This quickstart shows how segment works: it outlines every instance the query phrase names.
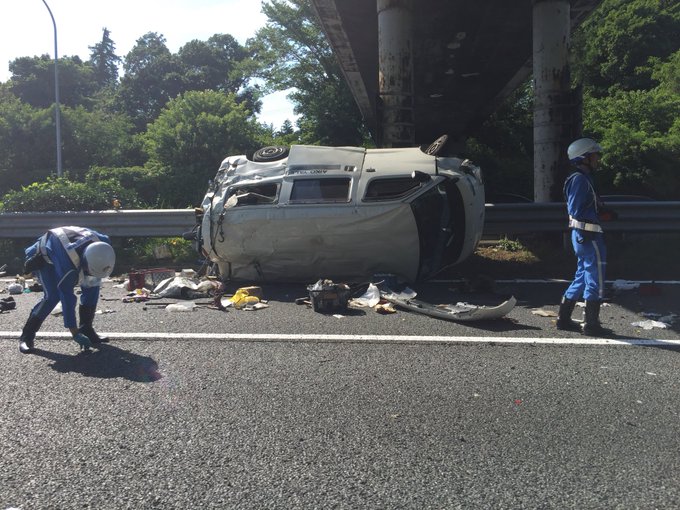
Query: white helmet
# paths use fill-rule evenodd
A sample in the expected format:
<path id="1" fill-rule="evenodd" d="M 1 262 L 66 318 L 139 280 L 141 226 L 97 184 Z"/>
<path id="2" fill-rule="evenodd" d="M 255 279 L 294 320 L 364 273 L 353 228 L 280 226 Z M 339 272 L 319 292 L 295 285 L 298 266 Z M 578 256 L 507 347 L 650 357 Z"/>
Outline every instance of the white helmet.
<path id="1" fill-rule="evenodd" d="M 108 277 L 112 272 L 115 262 L 115 253 L 112 247 L 107 243 L 99 241 L 91 243 L 87 246 L 83 254 L 84 266 L 87 274 L 99 278 Z"/>
<path id="2" fill-rule="evenodd" d="M 595 140 L 588 138 L 580 138 L 570 144 L 567 151 L 570 162 L 577 163 L 590 153 L 602 153 L 602 148 Z"/>

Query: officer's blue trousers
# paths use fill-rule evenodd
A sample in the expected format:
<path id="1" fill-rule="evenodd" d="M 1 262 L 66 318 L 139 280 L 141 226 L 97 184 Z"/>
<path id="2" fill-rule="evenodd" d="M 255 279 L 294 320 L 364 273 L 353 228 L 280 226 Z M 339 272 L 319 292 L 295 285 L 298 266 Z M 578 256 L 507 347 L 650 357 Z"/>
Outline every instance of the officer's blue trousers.
<path id="1" fill-rule="evenodd" d="M 587 301 L 601 301 L 604 296 L 604 289 L 606 262 L 606 249 L 602 233 L 586 232 L 574 229 L 571 234 L 573 247 L 577 260 L 577 269 L 573 280 L 563 296 L 572 300 L 578 300 L 582 298 Z"/>
<path id="2" fill-rule="evenodd" d="M 60 301 L 59 284 L 56 272 L 51 265 L 46 265 L 37 272 L 38 279 L 43 287 L 43 298 L 32 308 L 31 315 L 43 320 L 45 319 Z M 96 307 L 99 297 L 100 287 L 81 287 L 82 292 L 80 298 L 80 304 L 85 306 Z M 78 273 L 74 271 L 73 274 L 74 279 L 73 286 L 77 284 Z M 72 326 L 64 324 L 68 327 Z"/>

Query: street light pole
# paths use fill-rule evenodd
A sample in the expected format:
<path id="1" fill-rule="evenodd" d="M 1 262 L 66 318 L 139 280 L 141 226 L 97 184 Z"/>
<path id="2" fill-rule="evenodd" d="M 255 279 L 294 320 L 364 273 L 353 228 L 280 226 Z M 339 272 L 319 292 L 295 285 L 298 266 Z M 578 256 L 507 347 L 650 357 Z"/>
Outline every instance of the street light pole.
<path id="1" fill-rule="evenodd" d="M 52 20 L 54 31 L 54 69 L 55 91 L 55 104 L 56 108 L 55 112 L 56 122 L 57 169 L 57 176 L 62 177 L 62 157 L 61 134 L 60 109 L 59 83 L 58 74 L 57 26 L 51 10 L 49 6 L 45 0 L 42 0 L 48 11 Z"/>

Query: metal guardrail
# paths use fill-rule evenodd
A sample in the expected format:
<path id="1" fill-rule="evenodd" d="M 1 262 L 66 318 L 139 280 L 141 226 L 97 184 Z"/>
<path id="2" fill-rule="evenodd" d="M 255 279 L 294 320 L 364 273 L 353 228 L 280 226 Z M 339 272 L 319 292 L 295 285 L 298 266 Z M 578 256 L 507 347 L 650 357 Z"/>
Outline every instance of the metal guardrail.
<path id="1" fill-rule="evenodd" d="M 521 204 L 486 204 L 484 235 L 521 234 L 540 232 L 566 232 L 568 219 L 564 203 L 525 203 Z M 606 205 L 618 214 L 617 220 L 602 224 L 605 232 L 639 233 L 680 232 L 680 201 L 644 201 L 640 202 L 610 202 Z"/>
<path id="2" fill-rule="evenodd" d="M 155 209 L 151 210 L 138 210 L 32 213 L 0 213 L 0 238 L 36 238 L 50 228 L 67 225 L 78 225 L 93 228 L 113 237 L 177 237 L 192 229 L 195 223 L 194 209 Z M 566 232 L 567 217 L 564 203 L 527 203 L 523 204 L 486 204 L 484 235 L 523 234 L 541 232 Z M 608 205 L 620 215 L 618 220 L 606 223 L 604 227 L 607 232 L 680 232 L 680 202 L 616 202 Z"/>
<path id="3" fill-rule="evenodd" d="M 89 227 L 113 237 L 180 237 L 182 233 L 191 230 L 195 223 L 195 214 L 193 209 L 151 209 L 147 210 L 118 210 L 70 212 L 24 213 L 0 213 L 0 238 L 35 238 L 52 228 L 67 225 L 75 225 Z"/>

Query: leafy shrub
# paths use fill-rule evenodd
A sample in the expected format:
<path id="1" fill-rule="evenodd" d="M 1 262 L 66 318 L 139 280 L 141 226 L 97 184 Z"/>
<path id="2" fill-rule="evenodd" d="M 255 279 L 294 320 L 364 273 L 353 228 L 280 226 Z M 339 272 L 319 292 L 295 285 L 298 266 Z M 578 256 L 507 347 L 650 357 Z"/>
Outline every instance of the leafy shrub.
<path id="1" fill-rule="evenodd" d="M 138 267 L 157 265 L 159 263 L 156 257 L 156 250 L 163 246 L 167 248 L 170 255 L 169 260 L 172 265 L 177 265 L 186 264 L 191 265 L 196 263 L 199 257 L 191 242 L 180 238 L 133 238 L 127 240 L 124 250 L 128 254 L 131 261 L 133 260 Z"/>
<path id="2" fill-rule="evenodd" d="M 520 241 L 508 239 L 507 237 L 502 237 L 496 245 L 496 248 L 502 251 L 511 252 L 518 252 L 526 250 L 526 249 Z"/>
<path id="3" fill-rule="evenodd" d="M 69 181 L 66 177 L 56 178 L 50 177 L 44 182 L 37 182 L 23 188 L 19 191 L 11 191 L 4 195 L 0 204 L 0 211 L 7 212 L 34 212 L 104 210 L 112 208 L 112 199 L 117 197 L 130 208 L 140 205 L 137 195 L 133 190 L 129 190 L 112 180 L 89 184 Z"/>
<path id="4" fill-rule="evenodd" d="M 97 186 L 104 182 L 112 181 L 117 183 L 126 190 L 131 190 L 135 192 L 139 198 L 140 202 L 148 206 L 157 206 L 160 202 L 159 191 L 164 178 L 162 174 L 153 170 L 139 166 L 131 167 L 112 167 L 94 166 L 89 171 L 86 176 L 85 182 L 90 185 Z M 128 209 L 132 208 L 131 204 L 123 202 L 123 208 Z M 122 196 L 118 195 L 122 200 Z"/>

